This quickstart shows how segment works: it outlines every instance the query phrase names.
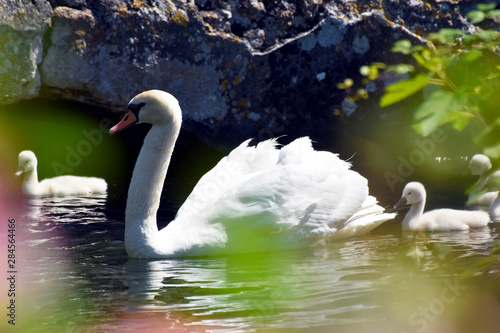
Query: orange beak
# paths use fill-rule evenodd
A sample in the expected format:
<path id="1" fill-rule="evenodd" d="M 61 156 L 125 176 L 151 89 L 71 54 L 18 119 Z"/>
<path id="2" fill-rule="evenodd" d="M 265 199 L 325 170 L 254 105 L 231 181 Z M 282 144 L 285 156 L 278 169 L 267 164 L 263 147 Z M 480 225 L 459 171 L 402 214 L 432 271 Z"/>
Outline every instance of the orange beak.
<path id="1" fill-rule="evenodd" d="M 110 129 L 109 133 L 112 134 L 116 133 L 125 129 L 137 122 L 138 120 L 137 118 L 132 111 L 128 111 L 119 123 L 114 126 Z"/>

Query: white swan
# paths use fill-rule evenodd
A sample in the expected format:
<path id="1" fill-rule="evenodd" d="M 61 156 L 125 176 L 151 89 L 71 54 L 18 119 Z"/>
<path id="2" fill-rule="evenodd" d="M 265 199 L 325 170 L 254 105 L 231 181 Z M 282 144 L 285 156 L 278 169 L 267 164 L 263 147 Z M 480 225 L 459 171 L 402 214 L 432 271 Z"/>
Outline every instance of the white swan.
<path id="1" fill-rule="evenodd" d="M 494 191 L 482 193 L 484 188 L 488 181 L 488 172 L 492 167 L 491 161 L 486 155 L 480 154 L 476 154 L 470 159 L 469 167 L 471 174 L 480 176 L 479 178 L 473 186 L 472 190 L 468 196 L 467 206 L 476 206 L 481 209 L 487 210 L 498 195 L 498 191 Z"/>
<path id="2" fill-rule="evenodd" d="M 468 230 L 472 228 L 486 227 L 490 221 L 488 213 L 481 211 L 472 211 L 448 209 L 438 209 L 423 213 L 426 200 L 426 192 L 424 186 L 418 182 L 410 182 L 404 188 L 401 199 L 394 205 L 394 209 L 398 209 L 405 205 L 411 205 L 410 209 L 403 220 L 403 229 L 408 230 L 450 231 L 457 230 Z"/>
<path id="3" fill-rule="evenodd" d="M 22 185 L 22 190 L 24 194 L 32 196 L 68 196 L 87 195 L 107 192 L 107 184 L 105 180 L 100 178 L 92 177 L 62 176 L 45 179 L 40 182 L 38 181 L 37 168 L 38 161 L 34 153 L 28 149 L 20 153 L 18 159 L 18 170 L 15 174 L 18 176 L 24 173 L 24 179 Z"/>
<path id="4" fill-rule="evenodd" d="M 489 213 L 490 217 L 493 222 L 500 222 L 500 196 L 497 196 L 493 202 L 491 204 L 489 208 Z M 495 190 L 496 191 L 500 190 L 500 171 L 494 171 L 488 178 L 486 182 L 487 184 L 487 189 Z"/>
<path id="5" fill-rule="evenodd" d="M 153 125 L 146 136 L 134 169 L 128 193 L 125 216 L 125 246 L 129 257 L 146 258 L 161 258 L 179 256 L 253 252 L 309 246 L 327 238 L 336 239 L 365 234 L 386 220 L 394 218 L 395 214 L 385 214 L 374 197 L 368 195 L 367 180 L 355 172 L 349 170 L 350 165 L 331 153 L 314 151 L 308 138 L 298 139 L 278 151 L 276 140 L 263 141 L 255 147 L 248 147 L 249 141 L 245 141 L 202 177 L 178 212 L 174 220 L 160 231 L 157 227 L 156 213 L 159 206 L 160 196 L 170 160 L 181 125 L 181 110 L 177 100 L 170 94 L 156 89 L 142 93 L 133 98 L 128 106 L 130 110 L 120 122 L 111 129 L 109 133 L 116 133 L 134 123 L 149 123 Z"/>

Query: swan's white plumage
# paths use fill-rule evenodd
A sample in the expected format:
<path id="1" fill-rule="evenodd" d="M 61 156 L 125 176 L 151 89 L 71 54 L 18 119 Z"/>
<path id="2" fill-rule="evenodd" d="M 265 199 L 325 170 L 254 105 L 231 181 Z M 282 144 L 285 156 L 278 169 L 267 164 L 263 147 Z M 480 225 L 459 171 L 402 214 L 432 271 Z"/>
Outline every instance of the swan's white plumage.
<path id="1" fill-rule="evenodd" d="M 103 179 L 94 177 L 62 176 L 45 179 L 39 182 L 37 172 L 37 159 L 35 155 L 32 151 L 26 150 L 20 153 L 18 158 L 19 166 L 16 175 L 20 175 L 24 173 L 24 178 L 22 188 L 24 194 L 32 196 L 67 196 L 88 195 L 107 192 L 107 182 Z"/>
<path id="2" fill-rule="evenodd" d="M 497 196 L 492 202 L 490 206 L 488 211 L 490 216 L 490 219 L 494 222 L 500 222 L 500 196 Z M 500 171 L 495 171 L 489 176 L 486 182 L 487 184 L 486 190 L 492 190 L 496 191 L 500 190 Z"/>
<path id="3" fill-rule="evenodd" d="M 500 222 L 500 197 L 497 197 L 491 204 L 488 212 L 490 216 L 490 219 L 494 222 Z"/>
<path id="4" fill-rule="evenodd" d="M 175 219 L 163 229 L 158 231 L 156 225 L 156 217 L 161 189 L 175 141 L 180 129 L 181 112 L 177 100 L 169 94 L 161 91 L 147 91 L 136 96 L 130 103 L 132 109 L 139 109 L 137 116 L 139 122 L 150 122 L 154 125 L 146 137 L 135 167 L 127 199 L 125 243 L 129 257 L 160 258 L 176 256 L 250 252 L 310 246 L 324 239 L 342 238 L 365 234 L 386 220 L 394 218 L 395 214 L 385 214 L 374 198 L 368 195 L 368 187 L 366 179 L 349 169 L 350 165 L 331 153 L 314 151 L 309 137 L 300 138 L 278 150 L 276 140 L 263 141 L 255 146 L 249 146 L 249 141 L 243 142 L 201 178 L 178 212 Z M 165 121 L 150 121 L 152 114 L 165 116 Z M 115 132 L 126 126 L 120 123 L 110 131 Z"/>
<path id="5" fill-rule="evenodd" d="M 399 202 L 395 204 L 396 210 L 404 205 L 411 205 L 410 209 L 403 220 L 403 229 L 410 230 L 445 231 L 466 230 L 487 226 L 490 221 L 488 214 L 483 211 L 472 211 L 448 209 L 437 209 L 424 213 L 424 209 L 426 200 L 426 192 L 424 186 L 418 182 L 411 182 L 407 184 L 403 190 L 402 196 Z"/>
<path id="6" fill-rule="evenodd" d="M 469 165 L 469 169 L 472 175 L 476 175 L 480 177 L 475 184 L 473 190 L 469 193 L 467 203 L 465 203 L 469 206 L 476 207 L 480 209 L 487 210 L 491 205 L 498 195 L 498 191 L 493 191 L 485 192 L 484 190 L 487 185 L 488 181 L 488 172 L 492 167 L 489 157 L 483 154 L 475 154 L 471 159 Z"/>

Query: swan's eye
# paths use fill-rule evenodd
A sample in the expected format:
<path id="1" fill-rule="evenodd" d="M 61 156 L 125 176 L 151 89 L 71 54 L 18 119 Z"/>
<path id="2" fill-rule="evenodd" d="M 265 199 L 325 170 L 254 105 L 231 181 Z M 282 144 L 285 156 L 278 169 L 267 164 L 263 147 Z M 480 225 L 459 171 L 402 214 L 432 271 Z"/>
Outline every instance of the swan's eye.
<path id="1" fill-rule="evenodd" d="M 135 114 L 137 115 L 139 113 L 140 109 L 146 105 L 143 101 L 142 103 L 136 104 L 129 104 L 128 108 Z"/>
<path id="2" fill-rule="evenodd" d="M 412 193 L 413 192 L 409 192 L 408 195 L 411 195 Z"/>

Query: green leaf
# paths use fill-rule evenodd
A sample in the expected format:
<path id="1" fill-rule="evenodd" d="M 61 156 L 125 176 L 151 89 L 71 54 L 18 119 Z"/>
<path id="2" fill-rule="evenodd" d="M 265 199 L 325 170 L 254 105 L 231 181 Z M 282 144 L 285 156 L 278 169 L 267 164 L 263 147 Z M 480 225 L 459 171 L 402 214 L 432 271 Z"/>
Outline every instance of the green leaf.
<path id="1" fill-rule="evenodd" d="M 500 9 L 496 10 L 493 10 L 489 12 L 488 13 L 488 17 L 492 18 L 496 17 L 500 17 Z"/>
<path id="2" fill-rule="evenodd" d="M 499 34 L 497 31 L 491 30 L 484 30 L 477 34 L 479 38 L 483 40 L 484 41 L 491 41 L 496 39 L 497 37 L 498 39 Z"/>
<path id="3" fill-rule="evenodd" d="M 458 131 L 463 131 L 467 126 L 470 122 L 473 117 L 473 114 L 469 112 L 465 112 L 468 99 L 468 95 L 467 90 L 465 86 L 460 86 L 454 93 L 453 98 L 448 108 L 448 113 L 443 123 L 451 122 L 453 127 Z"/>
<path id="4" fill-rule="evenodd" d="M 422 45 L 417 45 L 412 48 L 412 52 L 420 52 L 426 48 Z"/>
<path id="5" fill-rule="evenodd" d="M 491 50 L 497 47 L 498 46 L 500 46 L 500 40 L 494 40 L 494 41 L 486 43 L 485 44 L 483 48 L 481 49 L 487 49 Z"/>
<path id="6" fill-rule="evenodd" d="M 467 86 L 459 86 L 455 91 L 449 109 L 451 111 L 457 111 L 461 112 L 465 115 L 467 114 L 463 112 L 468 101 L 468 95 L 469 91 Z"/>
<path id="7" fill-rule="evenodd" d="M 419 53 L 414 53 L 413 56 L 417 62 L 421 65 L 425 67 L 426 61 L 423 56 Z"/>
<path id="8" fill-rule="evenodd" d="M 439 89 L 433 92 L 427 100 L 418 107 L 414 114 L 414 119 L 418 122 L 413 125 L 415 131 L 423 136 L 427 136 L 430 134 L 445 122 L 449 106 L 453 99 L 453 93 L 451 92 Z"/>
<path id="9" fill-rule="evenodd" d="M 403 80 L 390 85 L 386 87 L 386 91 L 382 97 L 381 96 L 380 105 L 381 107 L 385 107 L 391 105 L 400 101 L 412 95 L 420 90 L 427 85 L 429 81 L 429 77 L 423 74 L 419 74 L 414 78 Z"/>
<path id="10" fill-rule="evenodd" d="M 436 33 L 431 33 L 428 38 L 433 41 L 437 41 L 444 44 L 446 43 L 450 43 L 454 42 L 456 38 L 465 35 L 465 34 L 462 30 L 458 29 L 442 28 Z"/>
<path id="11" fill-rule="evenodd" d="M 387 68 L 387 64 L 379 62 L 373 62 L 372 65 L 373 66 L 377 67 L 375 68 L 383 69 Z"/>
<path id="12" fill-rule="evenodd" d="M 450 105 L 453 99 L 453 93 L 449 91 L 439 89 L 431 93 L 428 99 L 421 104 L 414 113 L 414 120 L 422 120 L 428 117 L 436 114 L 444 110 L 446 111 Z"/>
<path id="13" fill-rule="evenodd" d="M 477 6 L 477 10 L 485 12 L 492 10 L 496 8 L 496 3 L 485 3 L 481 4 L 478 4 Z"/>
<path id="14" fill-rule="evenodd" d="M 468 62 L 472 62 L 476 60 L 477 59 L 482 56 L 482 52 L 477 50 L 472 50 L 472 51 L 465 53 L 463 57 L 464 61 Z"/>
<path id="15" fill-rule="evenodd" d="M 475 35 L 467 35 L 463 37 L 462 42 L 466 47 L 471 47 L 471 46 L 475 41 L 479 39 L 479 37 L 478 36 L 474 34 Z"/>
<path id="16" fill-rule="evenodd" d="M 447 114 L 445 119 L 444 122 L 445 123 L 451 122 L 453 127 L 458 131 L 461 131 L 466 128 L 469 123 L 470 123 L 471 117 L 463 112 L 457 111 L 452 111 Z"/>
<path id="17" fill-rule="evenodd" d="M 473 139 L 476 144 L 480 146 L 485 146 L 493 144 L 499 141 L 498 138 L 500 138 L 500 118 L 497 118 L 495 121 L 490 124 L 490 126 L 485 129 L 477 135 Z"/>
<path id="18" fill-rule="evenodd" d="M 472 10 L 474 11 L 469 12 L 466 16 L 471 22 L 475 24 L 476 23 L 482 22 L 486 17 L 485 13 L 481 11 L 477 10 Z"/>
<path id="19" fill-rule="evenodd" d="M 398 65 L 393 65 L 388 67 L 386 71 L 391 72 L 395 72 L 399 74 L 404 74 L 415 71 L 414 70 L 414 68 L 412 65 L 406 64 L 396 64 Z"/>
<path id="20" fill-rule="evenodd" d="M 473 140 L 478 146 L 483 147 L 483 152 L 487 155 L 495 159 L 500 157 L 500 118 L 498 118 L 492 123 L 491 123 L 489 127 L 485 129 L 473 138 Z"/>
<path id="21" fill-rule="evenodd" d="M 495 144 L 488 146 L 483 149 L 483 153 L 488 156 L 494 159 L 496 159 L 500 158 L 500 142 L 496 143 L 498 144 Z"/>
<path id="22" fill-rule="evenodd" d="M 396 42 L 391 50 L 392 52 L 397 53 L 397 52 L 405 54 L 410 54 L 412 50 L 412 45 L 410 41 L 408 40 L 400 40 Z"/>
<path id="23" fill-rule="evenodd" d="M 436 57 L 432 57 L 432 53 L 427 49 L 425 49 L 420 53 L 414 53 L 412 54 L 416 61 L 421 65 L 427 69 L 433 72 L 437 72 L 438 71 L 438 67 L 442 62 L 441 58 Z"/>

